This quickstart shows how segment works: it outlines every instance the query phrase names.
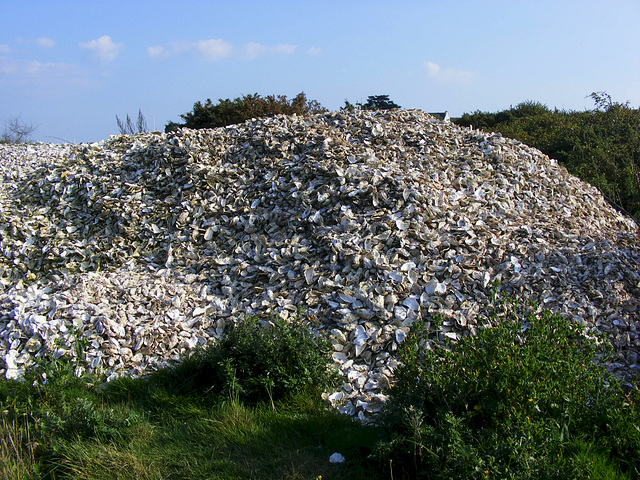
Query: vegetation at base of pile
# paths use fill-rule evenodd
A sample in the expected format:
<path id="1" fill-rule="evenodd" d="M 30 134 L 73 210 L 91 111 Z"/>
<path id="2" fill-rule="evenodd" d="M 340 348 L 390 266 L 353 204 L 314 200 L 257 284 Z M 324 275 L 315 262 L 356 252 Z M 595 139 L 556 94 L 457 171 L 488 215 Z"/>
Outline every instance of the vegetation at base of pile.
<path id="1" fill-rule="evenodd" d="M 232 326 L 218 342 L 196 351 L 173 369 L 168 369 L 156 377 L 156 381 L 161 380 L 169 385 L 176 385 L 180 392 L 195 393 L 199 395 L 216 394 L 230 395 L 252 404 L 265 399 L 271 402 L 283 400 L 293 392 L 297 394 L 303 392 L 312 396 L 319 396 L 323 392 L 338 385 L 339 377 L 336 371 L 328 368 L 331 346 L 325 338 L 310 331 L 310 325 L 306 322 L 287 322 L 278 318 L 265 328 L 257 318 L 249 317 Z"/>
<path id="2" fill-rule="evenodd" d="M 23 381 L 0 380 L 0 477 L 11 479 L 35 478 L 54 479 L 112 479 L 208 478 L 231 479 L 256 478 L 267 479 L 366 478 L 375 474 L 363 460 L 377 439 L 375 429 L 357 424 L 327 407 L 320 397 L 321 388 L 334 384 L 335 376 L 327 366 L 330 359 L 326 341 L 309 331 L 312 325 L 304 321 L 285 323 L 279 320 L 266 329 L 256 319 L 250 318 L 229 331 L 219 343 L 194 354 L 172 368 L 166 368 L 141 379 L 122 377 L 105 384 L 88 377 L 77 378 L 78 364 L 69 359 L 51 359 L 30 370 Z M 330 464 L 329 457 L 337 451 L 354 460 L 343 464 Z"/>
<path id="3" fill-rule="evenodd" d="M 30 370 L 23 381 L 0 380 L 0 472 L 7 479 L 158 479 L 162 478 L 295 479 L 458 478 L 462 479 L 587 478 L 593 479 L 636 478 L 640 475 L 640 397 L 637 390 L 626 391 L 594 360 L 604 354 L 599 347 L 561 317 L 499 297 L 489 327 L 456 343 L 441 346 L 442 332 L 437 322 L 416 323 L 398 352 L 403 363 L 398 369 L 390 400 L 376 426 L 365 426 L 329 408 L 319 395 L 320 385 L 331 386 L 336 378 L 326 367 L 329 357 L 326 347 L 307 322 L 278 322 L 266 329 L 255 318 L 234 327 L 218 345 L 203 349 L 172 368 L 166 368 L 142 378 L 122 377 L 105 384 L 89 376 L 77 377 L 79 365 L 72 360 L 51 359 Z M 328 457 L 337 452 L 347 458 L 345 463 L 331 464 Z"/>
<path id="4" fill-rule="evenodd" d="M 558 160 L 569 172 L 599 189 L 612 206 L 640 221 L 640 109 L 631 108 L 628 103 L 614 102 L 606 92 L 594 92 L 589 96 L 595 101 L 595 108 L 584 112 L 552 110 L 539 102 L 527 101 L 509 109 L 493 113 L 477 111 L 470 114 L 466 113 L 453 121 L 462 126 L 471 126 L 488 131 L 500 132 L 504 136 L 517 139 L 530 146 L 537 148 L 550 157 Z"/>
<path id="5" fill-rule="evenodd" d="M 208 98 L 204 104 L 199 101 L 194 103 L 193 110 L 179 116 L 184 120 L 183 124 L 168 122 L 165 128 L 165 132 L 171 132 L 183 127 L 194 129 L 213 128 L 241 123 L 252 118 L 268 117 L 280 114 L 293 115 L 291 114 L 303 115 L 326 111 L 319 102 L 307 99 L 305 93 L 301 92 L 289 101 L 285 95 L 270 95 L 263 97 L 257 94 L 245 95 L 232 100 L 228 99 L 221 99 L 215 104 Z"/>
<path id="6" fill-rule="evenodd" d="M 460 478 L 558 478 L 637 478 L 640 474 L 640 396 L 636 389 L 626 393 L 595 359 L 602 359 L 603 350 L 583 334 L 582 327 L 571 325 L 563 317 L 503 298 L 496 303 L 492 326 L 445 348 L 432 341 L 436 327 L 417 322 L 399 352 L 402 365 L 396 372 L 396 383 L 391 391 L 383 422 L 391 438 L 378 445 L 378 456 L 393 466 L 394 478 L 422 478 L 437 479 Z"/>

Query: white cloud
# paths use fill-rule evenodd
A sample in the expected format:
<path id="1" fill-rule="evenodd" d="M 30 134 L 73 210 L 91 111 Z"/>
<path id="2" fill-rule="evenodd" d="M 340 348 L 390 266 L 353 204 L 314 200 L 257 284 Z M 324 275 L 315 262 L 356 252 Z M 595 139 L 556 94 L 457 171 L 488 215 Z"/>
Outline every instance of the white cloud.
<path id="1" fill-rule="evenodd" d="M 463 71 L 454 69 L 450 67 L 442 68 L 439 64 L 428 61 L 423 64 L 426 67 L 428 76 L 437 80 L 444 82 L 451 82 L 468 83 L 474 80 L 477 75 L 473 72 Z"/>
<path id="2" fill-rule="evenodd" d="M 297 48 L 297 45 L 287 44 L 281 44 L 274 47 L 269 47 L 267 51 L 268 54 L 285 55 L 289 55 L 294 53 Z"/>
<path id="3" fill-rule="evenodd" d="M 164 47 L 160 46 L 149 46 L 151 47 L 147 47 L 147 50 L 149 57 L 154 58 L 167 58 L 169 55 L 169 53 Z"/>
<path id="4" fill-rule="evenodd" d="M 14 73 L 17 69 L 17 67 L 16 62 L 12 59 L 8 57 L 0 57 L 0 73 L 5 74 L 10 74 Z"/>
<path id="5" fill-rule="evenodd" d="M 41 37 L 35 40 L 24 39 L 23 37 L 18 37 L 15 39 L 16 43 L 23 44 L 35 45 L 41 48 L 53 48 L 55 45 L 55 41 L 47 37 Z"/>
<path id="6" fill-rule="evenodd" d="M 36 91 L 49 90 L 58 88 L 65 89 L 79 87 L 86 88 L 91 85 L 91 78 L 90 73 L 76 65 L 62 62 L 41 62 L 33 60 L 20 60 L 7 57 L 0 57 L 0 72 L 5 76 L 0 78 L 0 83 L 16 89 Z"/>
<path id="7" fill-rule="evenodd" d="M 65 69 L 65 64 L 62 63 L 58 64 L 51 62 L 44 63 L 37 61 L 26 61 L 23 66 L 24 66 L 24 72 L 33 75 L 40 75 L 44 73 L 53 71 L 57 69 Z"/>
<path id="8" fill-rule="evenodd" d="M 318 47 L 311 47 L 307 50 L 306 54 L 310 56 L 314 56 L 319 54 L 322 53 L 322 49 Z"/>
<path id="9" fill-rule="evenodd" d="M 9 46 L 4 44 L 0 44 L 0 53 L 9 53 L 11 49 L 10 48 Z"/>
<path id="10" fill-rule="evenodd" d="M 264 56 L 271 55 L 288 55 L 294 53 L 298 45 L 282 44 L 270 47 L 254 42 L 250 42 L 240 47 L 236 47 L 231 43 L 221 39 L 209 39 L 195 42 L 187 42 L 181 41 L 171 42 L 165 46 L 153 46 L 147 47 L 147 53 L 151 58 L 164 59 L 181 54 L 190 53 L 194 54 L 203 61 L 216 61 L 224 58 L 233 57 L 240 57 L 248 59 L 253 59 Z"/>
<path id="11" fill-rule="evenodd" d="M 233 50 L 233 45 L 221 39 L 209 39 L 196 42 L 175 41 L 170 43 L 165 46 L 153 46 L 147 47 L 147 53 L 151 58 L 164 59 L 174 56 L 190 52 L 195 54 L 201 59 L 207 61 L 213 61 L 230 56 Z"/>
<path id="12" fill-rule="evenodd" d="M 123 47 L 125 43 L 119 43 L 117 44 L 112 41 L 111 37 L 107 36 L 102 36 L 102 37 L 88 42 L 79 44 L 79 47 L 91 51 L 101 62 L 105 63 L 113 61 L 119 53 L 119 52 Z"/>
<path id="13" fill-rule="evenodd" d="M 244 58 L 253 59 L 263 56 L 274 55 L 289 55 L 295 52 L 297 45 L 285 44 L 281 44 L 273 47 L 269 47 L 253 42 L 249 42 L 243 46 L 242 50 Z"/>
<path id="14" fill-rule="evenodd" d="M 210 39 L 208 40 L 200 40 L 195 44 L 195 48 L 201 57 L 203 59 L 207 61 L 214 61 L 223 58 L 228 57 L 231 53 L 233 49 L 233 45 L 232 44 L 221 39 Z"/>
<path id="15" fill-rule="evenodd" d="M 39 38 L 35 41 L 36 45 L 42 48 L 53 48 L 55 45 L 55 41 L 49 38 L 44 37 L 40 37 L 42 38 Z"/>
<path id="16" fill-rule="evenodd" d="M 244 49 L 244 57 L 251 59 L 256 58 L 263 55 L 267 51 L 267 47 L 257 43 L 252 42 L 245 44 Z"/>

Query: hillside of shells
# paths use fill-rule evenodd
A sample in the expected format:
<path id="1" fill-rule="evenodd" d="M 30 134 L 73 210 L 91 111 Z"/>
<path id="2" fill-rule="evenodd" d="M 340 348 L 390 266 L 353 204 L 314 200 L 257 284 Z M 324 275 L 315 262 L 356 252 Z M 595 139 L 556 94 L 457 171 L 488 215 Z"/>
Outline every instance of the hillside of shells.
<path id="1" fill-rule="evenodd" d="M 637 224 L 612 209 L 595 188 L 568 174 L 556 161 L 519 142 L 491 133 L 458 127 L 413 109 L 380 112 L 360 111 L 257 119 L 224 128 L 121 136 L 97 143 L 74 145 L 0 145 L 0 244 L 0 374 L 17 379 L 37 356 L 83 355 L 87 368 L 112 378 L 122 374 L 138 375 L 168 363 L 219 337 L 229 325 L 251 314 L 267 321 L 275 315 L 294 320 L 303 310 L 333 342 L 333 359 L 344 376 L 344 386 L 328 398 L 345 413 L 373 412 L 380 408 L 397 364 L 395 353 L 415 320 L 442 317 L 438 339 L 454 341 L 488 324 L 487 310 L 494 285 L 519 298 L 527 298 L 582 325 L 588 333 L 612 344 L 616 355 L 609 368 L 628 377 L 638 370 L 639 337 L 640 261 Z"/>

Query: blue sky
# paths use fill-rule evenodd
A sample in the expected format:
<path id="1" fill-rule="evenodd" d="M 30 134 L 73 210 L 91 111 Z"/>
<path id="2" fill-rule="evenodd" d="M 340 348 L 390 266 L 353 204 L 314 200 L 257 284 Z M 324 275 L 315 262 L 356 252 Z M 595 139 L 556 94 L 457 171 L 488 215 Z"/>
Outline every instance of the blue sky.
<path id="1" fill-rule="evenodd" d="M 37 126 L 34 139 L 51 143 L 63 139 L 73 142 L 97 141 L 118 133 L 115 117 L 136 116 L 140 108 L 150 126 L 162 131 L 167 121 L 180 121 L 179 115 L 192 109 L 194 102 L 258 93 L 293 96 L 302 91 L 332 111 L 344 105 L 344 100 L 365 102 L 368 95 L 387 94 L 399 105 L 431 112 L 448 110 L 453 117 L 476 110 L 497 111 L 527 100 L 539 101 L 553 108 L 580 110 L 594 106 L 589 93 L 604 90 L 615 100 L 640 106 L 640 0 L 577 1 L 389 0 L 172 1 L 0 0 L 0 121 L 16 116 Z"/>

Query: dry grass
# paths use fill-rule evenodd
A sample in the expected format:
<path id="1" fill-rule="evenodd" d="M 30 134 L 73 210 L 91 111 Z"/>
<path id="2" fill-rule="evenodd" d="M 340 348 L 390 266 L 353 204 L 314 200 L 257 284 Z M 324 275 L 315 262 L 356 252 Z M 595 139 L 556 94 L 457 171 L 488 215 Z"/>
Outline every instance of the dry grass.
<path id="1" fill-rule="evenodd" d="M 3 417 L 0 421 L 0 474 L 3 479 L 8 480 L 22 480 L 34 477 L 35 456 L 34 452 L 36 445 L 31 441 L 30 430 L 28 424 L 23 429 L 19 426 L 18 422 L 14 419 L 9 420 Z"/>

